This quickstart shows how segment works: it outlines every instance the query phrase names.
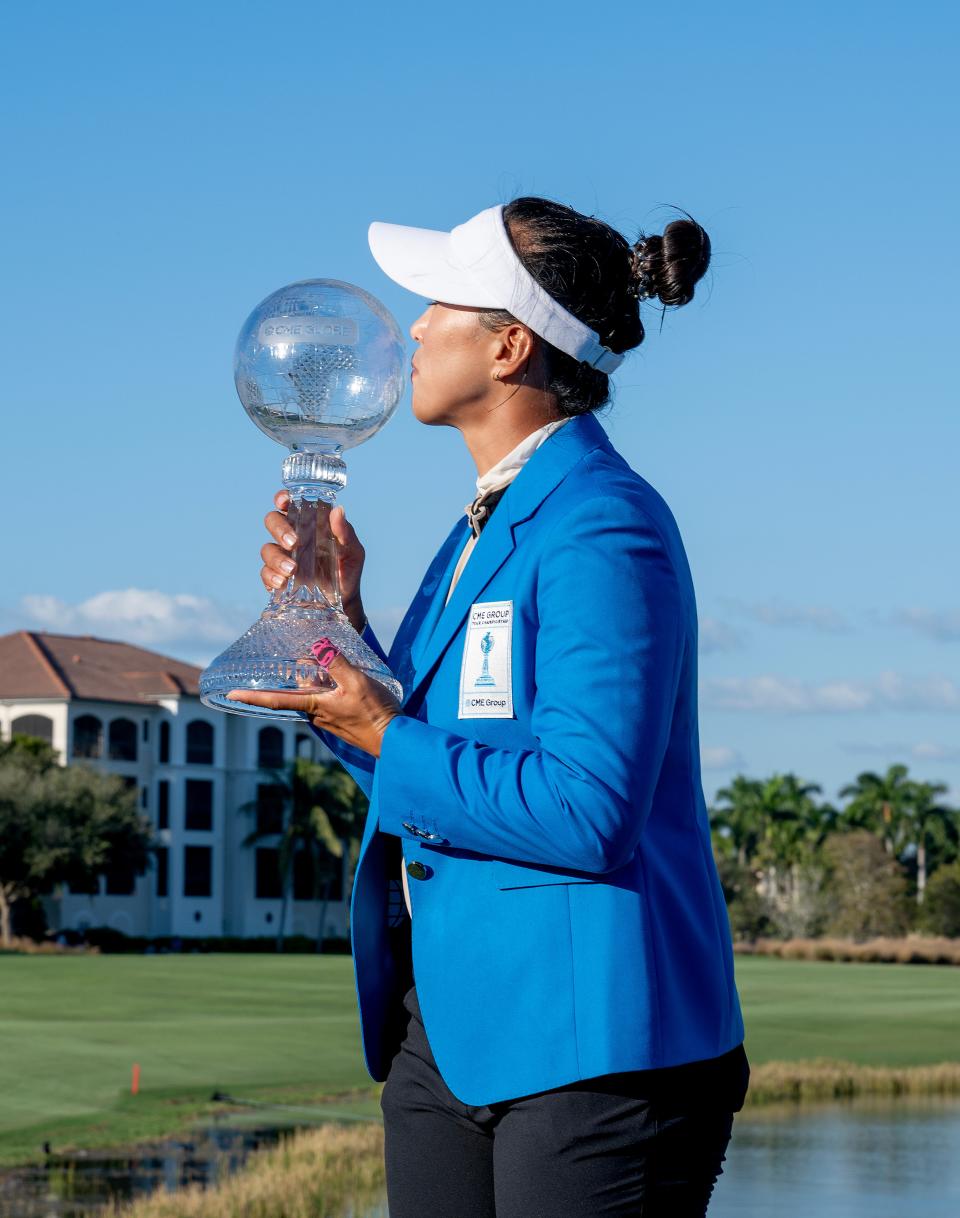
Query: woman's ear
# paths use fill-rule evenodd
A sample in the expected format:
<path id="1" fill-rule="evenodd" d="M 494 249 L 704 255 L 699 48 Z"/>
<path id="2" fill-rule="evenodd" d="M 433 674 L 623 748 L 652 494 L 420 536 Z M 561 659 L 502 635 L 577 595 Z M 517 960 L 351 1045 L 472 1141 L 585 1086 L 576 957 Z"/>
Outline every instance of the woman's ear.
<path id="1" fill-rule="evenodd" d="M 518 322 L 509 324 L 496 332 L 497 343 L 494 352 L 494 366 L 493 370 L 494 380 L 507 381 L 514 375 L 525 370 L 534 350 L 534 337 L 529 328 Z"/>

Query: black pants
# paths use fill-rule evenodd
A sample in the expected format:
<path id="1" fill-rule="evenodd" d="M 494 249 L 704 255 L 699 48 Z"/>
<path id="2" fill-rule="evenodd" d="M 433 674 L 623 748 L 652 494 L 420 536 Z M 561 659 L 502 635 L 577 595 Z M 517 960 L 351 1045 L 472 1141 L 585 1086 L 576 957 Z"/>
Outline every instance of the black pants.
<path id="1" fill-rule="evenodd" d="M 698 1218 L 704 1215 L 731 1135 L 734 1112 L 741 1109 L 750 1071 L 742 1047 L 712 1061 L 665 1069 L 611 1074 L 487 1106 L 468 1106 L 456 1099 L 442 1080 L 427 1041 L 415 989 L 412 985 L 403 998 L 408 1021 L 380 1100 L 384 1118 L 389 1218 Z"/>

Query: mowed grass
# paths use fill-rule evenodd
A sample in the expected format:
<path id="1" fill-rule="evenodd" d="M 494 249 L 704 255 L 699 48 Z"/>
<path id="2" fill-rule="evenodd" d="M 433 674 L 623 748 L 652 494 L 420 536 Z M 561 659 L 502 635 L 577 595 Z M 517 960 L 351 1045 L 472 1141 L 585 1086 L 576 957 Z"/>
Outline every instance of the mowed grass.
<path id="1" fill-rule="evenodd" d="M 33 1158 L 48 1139 L 55 1146 L 116 1144 L 166 1133 L 211 1114 L 210 1096 L 216 1089 L 239 1097 L 305 1104 L 326 1095 L 374 1087 L 363 1065 L 351 961 L 348 957 L 233 955 L 87 957 L 0 956 L 0 1162 Z M 838 1059 L 866 1065 L 908 1066 L 960 1060 L 960 968 L 788 961 L 765 957 L 737 957 L 737 977 L 745 1014 L 748 1056 L 755 1067 L 769 1060 Z M 141 1065 L 140 1095 L 129 1095 L 132 1063 Z M 361 1110 L 379 1114 L 369 1098 Z"/>
<path id="2" fill-rule="evenodd" d="M 273 1098 L 295 1104 L 324 1094 L 374 1086 L 363 1065 L 350 957 L 227 955 L 61 957 L 0 955 L 0 1161 L 35 1156 L 45 1139 L 56 1145 L 117 1143 L 162 1133 L 213 1111 L 208 1101 L 216 1089 L 244 1098 Z M 140 1095 L 130 1096 L 131 1067 L 140 1064 Z"/>
<path id="3" fill-rule="evenodd" d="M 746 1048 L 750 1061 L 758 1065 L 771 1060 L 837 1059 L 870 1066 L 908 1066 L 960 1061 L 960 968 L 945 966 L 788 961 L 767 957 L 737 957 L 736 972 L 746 1028 Z"/>

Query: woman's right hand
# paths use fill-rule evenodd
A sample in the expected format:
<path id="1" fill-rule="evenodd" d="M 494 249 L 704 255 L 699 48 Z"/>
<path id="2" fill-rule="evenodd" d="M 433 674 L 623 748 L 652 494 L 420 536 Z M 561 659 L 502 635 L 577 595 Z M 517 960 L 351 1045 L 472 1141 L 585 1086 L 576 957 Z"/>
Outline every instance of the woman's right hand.
<path id="1" fill-rule="evenodd" d="M 352 526 L 347 520 L 343 508 L 338 504 L 330 513 L 331 531 L 337 543 L 341 595 L 344 611 L 354 629 L 361 631 L 365 618 L 360 592 L 360 585 L 365 552 Z M 285 513 L 289 503 L 289 492 L 280 489 L 274 497 L 275 508 L 265 516 L 264 523 L 273 540 L 264 544 L 260 552 L 264 564 L 260 571 L 261 579 L 268 591 L 273 592 L 284 585 L 297 567 L 291 555 L 297 540 Z"/>

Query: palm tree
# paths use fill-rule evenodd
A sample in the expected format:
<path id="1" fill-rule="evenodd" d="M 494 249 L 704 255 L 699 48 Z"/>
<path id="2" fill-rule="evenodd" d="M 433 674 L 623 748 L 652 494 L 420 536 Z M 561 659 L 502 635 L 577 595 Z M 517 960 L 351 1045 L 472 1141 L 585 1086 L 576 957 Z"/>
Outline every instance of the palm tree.
<path id="1" fill-rule="evenodd" d="M 763 828 L 755 857 L 762 870 L 762 888 L 779 916 L 780 924 L 791 933 L 809 933 L 816 916 L 816 889 L 819 879 L 811 889 L 811 873 L 816 877 L 815 862 L 819 849 L 836 819 L 836 811 L 830 805 L 818 803 L 814 798 L 822 789 L 818 784 L 804 782 L 790 772 L 784 775 L 776 774 L 762 784 L 760 803 L 763 820 Z"/>
<path id="2" fill-rule="evenodd" d="M 355 855 L 362 829 L 366 800 L 350 776 L 339 767 L 297 756 L 283 768 L 265 771 L 279 796 L 281 808 L 280 826 L 259 825 L 244 838 L 243 846 L 251 846 L 265 839 L 278 839 L 278 855 L 281 895 L 281 904 L 276 950 L 282 952 L 287 908 L 289 903 L 295 858 L 302 854 L 308 855 L 314 898 L 322 900 L 317 950 L 322 950 L 324 920 L 338 859 L 341 875 L 345 869 L 344 860 Z M 257 812 L 256 800 L 243 804 L 241 812 Z"/>
<path id="3" fill-rule="evenodd" d="M 356 865 L 368 804 L 366 796 L 347 772 L 338 766 L 312 763 L 317 773 L 314 789 L 315 802 L 311 810 L 311 822 L 317 839 L 322 842 L 331 857 L 339 860 L 344 900 L 348 899 L 353 869 Z M 315 892 L 321 899 L 317 939 L 317 950 L 322 952 L 326 916 L 330 892 L 334 877 L 330 868 L 320 869 L 314 865 Z"/>
<path id="4" fill-rule="evenodd" d="M 737 775 L 729 786 L 719 789 L 716 794 L 716 800 L 725 802 L 726 806 L 720 806 L 719 802 L 711 808 L 711 825 L 717 832 L 715 837 L 724 843 L 729 842 L 735 850 L 738 864 L 745 868 L 754 856 L 763 831 L 764 814 L 763 801 L 763 782 Z"/>
<path id="5" fill-rule="evenodd" d="M 881 835 L 888 854 L 897 858 L 908 843 L 910 835 L 910 810 L 915 798 L 914 783 L 907 778 L 908 767 L 900 763 L 890 765 L 883 776 L 868 771 L 860 773 L 853 784 L 845 785 L 839 792 L 840 797 L 851 799 L 840 815 L 840 825 L 844 828 L 866 828 Z"/>
<path id="6" fill-rule="evenodd" d="M 939 844 L 956 847 L 960 833 L 957 810 L 936 802 L 938 796 L 945 794 L 949 788 L 943 783 L 916 782 L 911 784 L 913 789 L 913 798 L 909 813 L 915 838 L 917 858 L 917 903 L 923 904 L 927 878 L 927 842 L 931 839 Z"/>

